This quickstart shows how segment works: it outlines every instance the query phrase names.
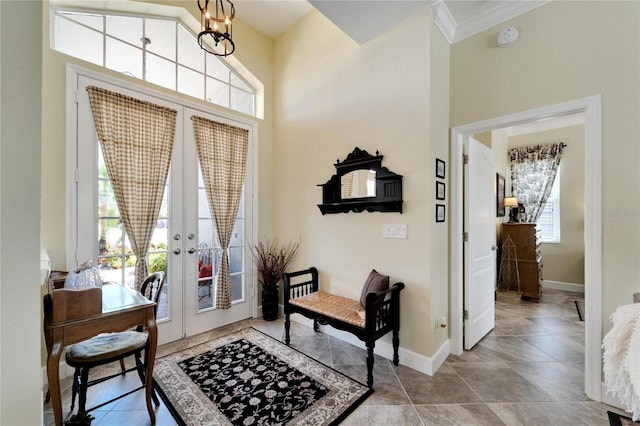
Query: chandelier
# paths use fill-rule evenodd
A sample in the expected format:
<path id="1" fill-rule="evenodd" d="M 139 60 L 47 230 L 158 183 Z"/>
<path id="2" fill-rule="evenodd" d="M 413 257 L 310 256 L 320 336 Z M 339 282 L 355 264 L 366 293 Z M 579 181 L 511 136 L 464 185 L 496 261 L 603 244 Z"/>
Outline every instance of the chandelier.
<path id="1" fill-rule="evenodd" d="M 198 35 L 198 43 L 202 49 L 216 56 L 227 56 L 232 54 L 235 49 L 235 45 L 232 39 L 232 24 L 235 14 L 235 8 L 233 4 L 230 0 L 204 0 L 204 8 L 199 0 L 197 1 L 201 14 L 201 31 Z M 226 12 L 225 9 L 225 3 L 228 4 Z"/>

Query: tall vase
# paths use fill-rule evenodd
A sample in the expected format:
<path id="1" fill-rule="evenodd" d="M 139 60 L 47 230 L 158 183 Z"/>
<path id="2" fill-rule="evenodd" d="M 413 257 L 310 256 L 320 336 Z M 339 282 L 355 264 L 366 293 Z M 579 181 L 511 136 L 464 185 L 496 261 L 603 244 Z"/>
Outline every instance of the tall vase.
<path id="1" fill-rule="evenodd" d="M 266 321 L 275 321 L 278 317 L 279 290 L 277 285 L 274 286 L 268 286 L 270 287 L 263 286 L 262 293 L 262 303 L 263 319 Z"/>

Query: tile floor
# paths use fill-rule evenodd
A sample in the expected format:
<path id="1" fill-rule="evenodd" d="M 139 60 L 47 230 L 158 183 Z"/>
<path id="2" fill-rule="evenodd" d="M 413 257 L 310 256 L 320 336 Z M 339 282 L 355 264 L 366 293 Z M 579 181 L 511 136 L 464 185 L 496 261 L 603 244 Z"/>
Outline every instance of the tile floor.
<path id="1" fill-rule="evenodd" d="M 451 356 L 432 378 L 402 365 L 396 367 L 383 357 L 376 356 L 374 374 L 374 393 L 342 423 L 349 425 L 608 425 L 606 411 L 612 407 L 588 400 L 584 392 L 584 323 L 579 321 L 573 300 L 584 298 L 581 294 L 546 289 L 539 303 L 523 302 L 514 293 L 498 293 L 495 328 L 476 347 L 460 356 Z M 365 351 L 322 333 L 314 333 L 310 328 L 293 322 L 292 327 L 292 346 L 318 360 L 362 382 L 366 382 Z M 141 391 L 93 412 L 93 425 L 149 425 L 149 420 Z M 240 322 L 223 328 L 159 347 L 158 357 L 247 326 L 252 326 L 281 340 L 283 334 L 283 321 L 265 322 L 259 318 Z M 138 384 L 137 374 L 127 374 L 123 380 L 115 379 L 89 389 L 88 406 L 134 387 Z M 162 402 L 156 413 L 158 426 L 176 424 Z M 70 382 L 67 378 L 63 383 L 63 410 L 70 410 Z M 50 404 L 45 404 L 45 425 L 54 424 Z"/>

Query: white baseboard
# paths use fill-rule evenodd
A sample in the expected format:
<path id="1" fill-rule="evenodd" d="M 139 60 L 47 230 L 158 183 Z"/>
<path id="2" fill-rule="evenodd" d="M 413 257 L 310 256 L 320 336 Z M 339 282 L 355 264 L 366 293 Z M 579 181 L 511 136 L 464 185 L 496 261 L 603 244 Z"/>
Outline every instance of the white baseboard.
<path id="1" fill-rule="evenodd" d="M 433 357 L 428 357 L 414 352 L 404 348 L 400 345 L 398 352 L 400 364 L 408 367 L 428 375 L 432 377 L 445 361 L 450 353 L 450 341 L 448 338 L 436 352 Z M 352 334 L 329 326 L 324 326 L 320 325 L 319 330 L 328 335 L 334 337 L 363 349 L 366 349 L 366 345 Z M 393 359 L 393 347 L 392 343 L 383 338 L 376 341 L 374 352 L 379 355 L 391 360 Z M 313 329 L 313 321 L 299 314 L 292 314 L 291 320 L 304 325 Z"/>
<path id="2" fill-rule="evenodd" d="M 585 287 L 583 284 L 579 284 L 562 282 L 555 281 L 543 280 L 542 283 L 542 287 L 551 289 L 567 291 L 579 293 L 585 293 Z"/>

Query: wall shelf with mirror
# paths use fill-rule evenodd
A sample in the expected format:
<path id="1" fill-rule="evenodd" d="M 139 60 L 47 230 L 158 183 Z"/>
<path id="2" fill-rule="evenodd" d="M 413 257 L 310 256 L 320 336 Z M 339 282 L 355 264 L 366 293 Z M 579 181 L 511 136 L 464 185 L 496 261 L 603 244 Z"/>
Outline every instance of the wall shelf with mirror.
<path id="1" fill-rule="evenodd" d="M 370 212 L 397 212 L 402 213 L 403 204 L 402 193 L 402 177 L 381 166 L 383 157 L 377 150 L 375 156 L 370 154 L 366 151 L 356 147 L 341 163 L 339 158 L 335 164 L 336 172 L 326 183 L 318 185 L 322 187 L 322 204 L 317 205 L 324 216 L 326 214 L 369 211 Z"/>

